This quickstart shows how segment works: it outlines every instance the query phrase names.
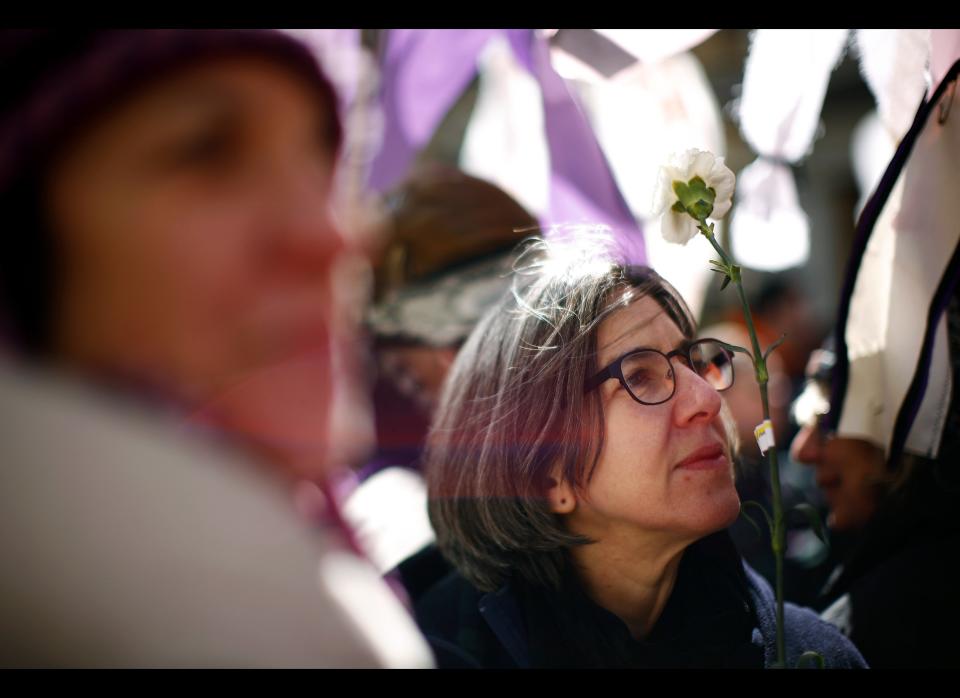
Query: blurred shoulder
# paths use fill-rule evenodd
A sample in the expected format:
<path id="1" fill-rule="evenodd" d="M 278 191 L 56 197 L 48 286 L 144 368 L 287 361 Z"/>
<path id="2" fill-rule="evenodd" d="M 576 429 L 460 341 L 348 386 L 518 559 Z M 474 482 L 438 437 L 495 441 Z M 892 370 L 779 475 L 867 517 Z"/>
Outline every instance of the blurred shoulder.
<path id="1" fill-rule="evenodd" d="M 142 405 L 116 400 L 82 384 L 0 366 L 0 557 L 13 573 L 0 576 L 0 659 L 5 666 L 142 667 L 330 667 L 431 666 L 429 650 L 406 611 L 367 562 L 350 557 L 333 535 L 300 522 L 294 511 L 288 486 L 244 454 L 196 433 L 181 421 Z M 383 639 L 393 637 L 408 649 L 395 653 Z"/>
<path id="2" fill-rule="evenodd" d="M 785 644 L 788 665 L 794 666 L 804 652 L 817 652 L 823 657 L 827 668 L 866 668 L 867 664 L 854 644 L 833 625 L 823 620 L 814 611 L 786 602 L 784 606 Z M 771 585 L 759 574 L 744 562 L 745 570 L 757 618 L 759 635 L 765 650 L 765 661 L 768 666 L 776 660 L 776 599 Z"/>
<path id="3" fill-rule="evenodd" d="M 787 654 L 794 664 L 804 652 L 818 652 L 824 659 L 826 668 L 867 668 L 866 662 L 858 649 L 836 626 L 824 620 L 810 609 L 796 606 L 790 603 L 784 603 L 786 634 Z"/>

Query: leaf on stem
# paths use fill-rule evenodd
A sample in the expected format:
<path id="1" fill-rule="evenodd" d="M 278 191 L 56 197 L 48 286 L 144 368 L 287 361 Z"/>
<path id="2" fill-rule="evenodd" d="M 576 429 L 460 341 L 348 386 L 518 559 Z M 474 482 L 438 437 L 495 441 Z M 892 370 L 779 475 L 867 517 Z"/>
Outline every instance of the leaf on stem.
<path id="1" fill-rule="evenodd" d="M 762 532 L 759 526 L 752 516 L 750 516 L 741 504 L 740 510 L 740 514 L 755 530 L 758 538 L 762 538 Z"/>
<path id="2" fill-rule="evenodd" d="M 719 344 L 728 350 L 733 352 L 737 352 L 745 354 L 751 358 L 752 361 L 753 355 L 747 348 L 737 345 L 732 344 L 718 340 L 714 340 Z"/>
<path id="3" fill-rule="evenodd" d="M 758 502 L 750 500 L 750 501 L 742 502 L 740 508 L 741 513 L 753 524 L 758 531 L 758 535 L 761 533 L 756 523 L 746 512 L 746 508 L 749 506 L 755 507 L 761 511 L 765 518 L 768 528 L 772 535 L 773 529 L 773 523 L 766 509 Z"/>
<path id="4" fill-rule="evenodd" d="M 803 513 L 817 536 L 825 545 L 829 546 L 829 542 L 827 538 L 826 532 L 823 526 L 818 513 L 814 507 L 808 503 L 801 503 L 794 506 L 792 510 Z"/>
<path id="5" fill-rule="evenodd" d="M 768 356 L 786 340 L 787 336 L 788 335 L 784 334 L 782 336 L 770 345 L 764 353 L 764 359 L 766 360 Z"/>

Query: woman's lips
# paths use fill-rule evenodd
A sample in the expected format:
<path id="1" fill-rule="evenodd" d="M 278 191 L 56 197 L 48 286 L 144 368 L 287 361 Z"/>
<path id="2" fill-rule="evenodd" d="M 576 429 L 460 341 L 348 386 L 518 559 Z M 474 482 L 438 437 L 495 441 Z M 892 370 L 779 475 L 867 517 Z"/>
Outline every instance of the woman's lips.
<path id="1" fill-rule="evenodd" d="M 722 445 L 717 443 L 699 448 L 691 453 L 676 465 L 677 469 L 696 470 L 706 470 L 724 467 L 729 463 Z"/>

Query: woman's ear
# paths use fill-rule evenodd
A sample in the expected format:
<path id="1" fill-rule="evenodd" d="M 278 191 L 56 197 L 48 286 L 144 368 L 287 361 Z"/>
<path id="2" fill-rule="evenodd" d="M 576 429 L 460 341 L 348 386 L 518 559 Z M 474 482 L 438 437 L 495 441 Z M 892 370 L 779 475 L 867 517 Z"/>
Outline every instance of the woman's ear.
<path id="1" fill-rule="evenodd" d="M 574 489 L 566 478 L 564 478 L 560 466 L 555 466 L 547 480 L 547 488 L 546 495 L 550 509 L 553 513 L 560 514 L 568 514 L 573 512 L 576 507 L 576 498 Z"/>

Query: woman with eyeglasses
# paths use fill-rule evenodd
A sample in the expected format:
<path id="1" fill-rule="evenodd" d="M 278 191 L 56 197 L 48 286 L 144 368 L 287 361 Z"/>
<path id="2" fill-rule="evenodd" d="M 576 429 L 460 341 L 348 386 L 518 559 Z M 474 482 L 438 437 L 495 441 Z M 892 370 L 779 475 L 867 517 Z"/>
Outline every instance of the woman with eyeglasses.
<path id="1" fill-rule="evenodd" d="M 453 364 L 431 432 L 424 463 L 429 485 L 429 512 L 440 550 L 456 569 L 417 599 L 417 618 L 443 667 L 722 667 L 763 668 L 775 662 L 775 602 L 769 584 L 742 563 L 725 530 L 738 516 L 740 503 L 735 489 L 731 430 L 720 393 L 734 382 L 731 353 L 715 339 L 698 337 L 692 316 L 677 292 L 650 268 L 620 264 L 603 236 L 579 235 L 577 243 L 535 243 L 525 254 L 514 287 L 480 322 Z M 819 651 L 829 667 L 865 667 L 855 647 L 808 610 L 786 607 L 788 661 L 792 667 L 804 651 Z"/>

